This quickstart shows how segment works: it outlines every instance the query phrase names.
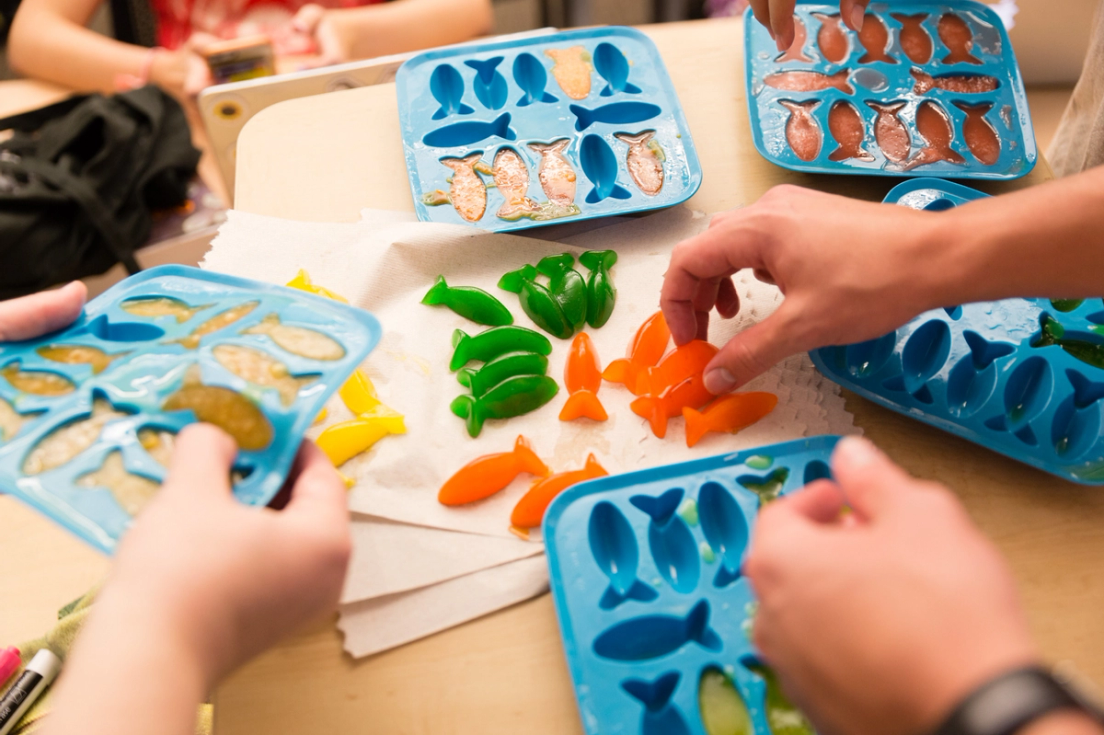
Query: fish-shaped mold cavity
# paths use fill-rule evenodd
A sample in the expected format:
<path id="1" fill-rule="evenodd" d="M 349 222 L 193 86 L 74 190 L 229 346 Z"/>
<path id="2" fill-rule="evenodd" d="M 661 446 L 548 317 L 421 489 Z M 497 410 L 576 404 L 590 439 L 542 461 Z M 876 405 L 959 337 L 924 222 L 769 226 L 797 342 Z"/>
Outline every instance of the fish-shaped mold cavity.
<path id="1" fill-rule="evenodd" d="M 804 471 L 803 480 L 804 484 L 807 485 L 818 480 L 832 480 L 833 478 L 831 471 L 827 463 L 820 460 L 812 460 L 806 466 Z"/>
<path id="2" fill-rule="evenodd" d="M 755 731 L 747 705 L 731 679 L 720 667 L 711 666 L 704 669 L 699 680 L 698 695 L 698 705 L 702 723 L 706 735 L 754 735 Z M 784 730 L 777 735 L 784 735 Z"/>
<path id="3" fill-rule="evenodd" d="M 498 137 L 509 141 L 516 140 L 516 132 L 510 127 L 511 117 L 510 113 L 504 113 L 492 121 L 464 121 L 451 124 L 430 132 L 423 137 L 423 143 L 431 147 L 448 148 L 475 144 L 492 137 Z"/>
<path id="4" fill-rule="evenodd" d="M 793 15 L 794 31 L 794 40 L 788 49 L 781 53 L 775 60 L 776 63 L 783 63 L 793 61 L 809 63 L 816 61 L 805 53 L 805 45 L 807 41 L 808 33 L 806 25 L 799 15 Z"/>
<path id="5" fill-rule="evenodd" d="M 532 53 L 524 52 L 515 57 L 512 69 L 514 80 L 518 86 L 524 93 L 517 103 L 518 107 L 525 107 L 537 102 L 548 103 L 556 103 L 559 99 L 546 91 L 547 79 L 547 73 L 543 64 Z"/>
<path id="6" fill-rule="evenodd" d="M 933 318 L 916 329 L 906 342 L 901 355 L 902 375 L 905 389 L 911 394 L 915 395 L 942 369 L 950 353 L 951 337 L 950 329 L 945 321 Z"/>
<path id="7" fill-rule="evenodd" d="M 598 606 L 604 610 L 614 609 L 626 601 L 650 602 L 658 597 L 656 590 L 638 579 L 639 550 L 632 527 L 618 508 L 608 501 L 602 501 L 595 505 L 591 513 L 588 526 L 588 541 L 596 564 L 609 579 L 609 585 L 603 593 Z"/>
<path id="8" fill-rule="evenodd" d="M 751 475 L 742 475 L 737 478 L 737 483 L 757 496 L 761 507 L 773 501 L 778 498 L 789 476 L 789 470 L 784 467 L 780 467 L 763 476 Z"/>
<path id="9" fill-rule="evenodd" d="M 993 165 L 998 162 L 1001 150 L 1000 140 L 994 127 L 986 118 L 993 106 L 991 102 L 972 104 L 957 100 L 952 103 L 966 114 L 962 127 L 963 137 L 970 151 L 978 161 L 985 165 Z"/>
<path id="10" fill-rule="evenodd" d="M 482 152 L 480 151 L 463 158 L 442 158 L 441 163 L 454 172 L 450 186 L 449 199 L 457 212 L 465 221 L 474 222 L 479 221 L 485 213 L 487 202 L 487 192 L 485 183 L 476 171 L 476 167 L 482 163 Z"/>
<path id="11" fill-rule="evenodd" d="M 912 143 L 908 129 L 899 116 L 900 111 L 906 106 L 907 102 L 901 101 L 889 103 L 882 103 L 867 101 L 866 104 L 877 113 L 874 125 L 874 134 L 875 140 L 886 159 L 894 163 L 902 163 L 906 161 L 911 151 Z"/>
<path id="12" fill-rule="evenodd" d="M 599 96 L 606 97 L 611 96 L 616 93 L 639 94 L 642 90 L 635 85 L 628 82 L 630 67 L 629 63 L 622 52 L 615 46 L 607 42 L 601 42 L 595 49 L 593 60 L 595 71 L 608 83 L 601 91 Z"/>
<path id="13" fill-rule="evenodd" d="M 865 136 L 865 124 L 859 111 L 851 102 L 844 100 L 838 100 L 830 107 L 828 122 L 829 131 L 839 146 L 829 156 L 829 160 L 835 161 L 856 160 L 867 162 L 873 162 L 876 158 L 863 147 Z"/>
<path id="14" fill-rule="evenodd" d="M 918 106 L 916 114 L 916 129 L 927 144 L 904 165 L 905 170 L 940 161 L 956 164 L 966 164 L 965 159 L 950 147 L 954 136 L 954 129 L 949 115 L 942 106 L 931 100 L 926 100 Z"/>
<path id="15" fill-rule="evenodd" d="M 767 86 L 784 91 L 803 92 L 819 91 L 829 89 L 836 89 L 848 95 L 854 94 L 854 89 L 849 81 L 851 69 L 843 69 L 830 75 L 812 71 L 797 70 L 778 72 L 766 76 L 763 81 Z"/>
<path id="16" fill-rule="evenodd" d="M 154 426 L 147 426 L 140 429 L 137 433 L 139 443 L 149 456 L 166 469 L 170 466 L 173 454 L 176 438 L 173 432 Z"/>
<path id="17" fill-rule="evenodd" d="M 565 157 L 564 152 L 570 143 L 570 139 L 564 138 L 548 143 L 529 143 L 529 148 L 541 155 L 538 173 L 538 177 L 543 191 L 550 203 L 558 207 L 574 207 L 577 175 L 570 161 Z"/>
<path id="18" fill-rule="evenodd" d="M 828 14 L 814 13 L 813 15 L 821 24 L 817 36 L 817 45 L 824 58 L 831 63 L 842 63 L 850 53 L 850 43 L 847 33 L 842 25 L 840 14 Z"/>
<path id="19" fill-rule="evenodd" d="M 933 76 L 917 68 L 913 68 L 910 73 L 915 80 L 913 92 L 919 95 L 925 94 L 934 89 L 938 89 L 958 94 L 982 94 L 994 91 L 1000 87 L 1000 81 L 996 78 L 991 76 L 979 74 L 948 74 Z"/>
<path id="20" fill-rule="evenodd" d="M 592 204 L 600 202 L 608 198 L 619 199 L 627 199 L 631 197 L 631 193 L 616 183 L 619 168 L 617 162 L 616 156 L 604 138 L 593 134 L 589 134 L 584 137 L 580 146 L 580 162 L 584 173 L 594 186 L 586 198 L 586 202 Z"/>
<path id="21" fill-rule="evenodd" d="M 1075 405 L 1079 408 L 1085 408 L 1101 400 L 1104 396 L 1104 382 L 1097 382 L 1089 379 L 1076 370 L 1066 369 L 1066 375 L 1074 392 L 1073 397 Z"/>
<path id="22" fill-rule="evenodd" d="M 967 63 L 978 65 L 982 64 L 981 60 L 976 57 L 971 53 L 974 43 L 973 33 L 966 21 L 960 16 L 954 13 L 948 12 L 941 16 L 937 25 L 937 32 L 941 41 L 949 52 L 941 61 L 945 64 Z"/>
<path id="23" fill-rule="evenodd" d="M 645 661 L 655 659 L 676 652 L 691 642 L 706 650 L 716 652 L 722 649 L 723 643 L 720 637 L 709 625 L 710 609 L 708 601 L 702 599 L 683 617 L 668 615 L 647 615 L 634 618 L 615 624 L 598 636 L 593 645 L 594 651 L 599 657 L 615 661 Z"/>
<path id="24" fill-rule="evenodd" d="M 73 332 L 73 336 L 88 334 L 105 341 L 125 342 L 148 341 L 158 339 L 164 335 L 164 330 L 154 325 L 136 322 L 114 322 L 105 314 L 94 319 L 86 325 Z"/>
<path id="25" fill-rule="evenodd" d="M 501 109 L 506 103 L 508 91 L 505 78 L 498 72 L 497 68 L 505 58 L 501 56 L 485 60 L 468 60 L 463 63 L 476 71 L 476 76 L 473 82 L 473 89 L 477 98 L 484 107 L 493 110 Z"/>
<path id="26" fill-rule="evenodd" d="M 78 365 L 90 365 L 93 374 L 100 374 L 116 360 L 130 354 L 130 351 L 109 354 L 98 348 L 84 345 L 62 345 L 40 346 L 36 351 L 40 356 L 48 360 L 65 364 Z"/>
<path id="27" fill-rule="evenodd" d="M 947 400 L 948 410 L 952 415 L 962 418 L 972 415 L 988 402 L 996 386 L 999 372 L 993 364 L 997 359 L 1012 354 L 1016 348 L 1013 344 L 987 341 L 980 334 L 967 329 L 963 335 L 971 352 L 962 357 L 952 368 L 947 378 Z"/>
<path id="28" fill-rule="evenodd" d="M 530 181 L 528 167 L 518 152 L 510 147 L 504 147 L 499 149 L 495 155 L 492 168 L 495 185 L 505 200 L 496 214 L 497 218 L 513 221 L 537 212 L 541 209 L 536 202 L 527 196 Z"/>
<path id="29" fill-rule="evenodd" d="M 79 477 L 76 481 L 76 486 L 84 488 L 104 488 L 108 490 L 122 509 L 130 516 L 136 516 L 155 495 L 160 488 L 160 483 L 154 480 L 126 469 L 121 452 L 116 450 L 108 454 L 100 468 Z"/>
<path id="30" fill-rule="evenodd" d="M 785 127 L 787 141 L 791 149 L 800 160 L 808 162 L 815 160 L 820 152 L 823 138 L 821 129 L 812 112 L 822 103 L 818 100 L 800 102 L 789 100 L 779 100 L 778 104 L 790 111 L 790 115 Z"/>
<path id="31" fill-rule="evenodd" d="M 583 46 L 575 46 L 565 49 L 545 49 L 544 53 L 555 61 L 552 70 L 552 74 L 561 88 L 568 97 L 577 100 L 585 99 L 591 91 L 591 75 L 592 67 L 590 55 Z"/>
<path id="32" fill-rule="evenodd" d="M 1100 433 L 1102 421 L 1101 416 L 1101 405 L 1093 404 L 1085 408 L 1078 408 L 1075 402 L 1074 396 L 1069 396 L 1056 408 L 1051 425 L 1051 444 L 1056 454 L 1066 463 L 1078 460 L 1095 445 Z"/>
<path id="33" fill-rule="evenodd" d="M 144 296 L 128 299 L 120 304 L 120 308 L 130 314 L 136 316 L 155 319 L 170 316 L 176 319 L 177 323 L 185 323 L 199 312 L 210 308 L 213 304 L 206 304 L 193 307 L 178 298 L 159 296 Z"/>
<path id="34" fill-rule="evenodd" d="M 233 374 L 254 385 L 276 390 L 284 406 L 290 406 L 295 400 L 303 387 L 316 381 L 318 376 L 309 376 L 299 377 L 291 375 L 286 365 L 264 352 L 252 348 L 231 344 L 220 344 L 213 349 L 212 353 L 218 363 Z"/>
<path id="35" fill-rule="evenodd" d="M 787 697 L 775 672 L 753 654 L 747 654 L 738 659 L 741 666 L 763 681 L 766 689 L 764 700 L 764 714 L 771 733 L 775 735 L 815 735 L 815 731 L 808 719 Z"/>
<path id="36" fill-rule="evenodd" d="M 54 397 L 68 394 L 75 390 L 75 383 L 62 374 L 43 370 L 22 370 L 22 362 L 17 359 L 0 368 L 0 375 L 17 390 L 30 394 L 48 397 Z"/>
<path id="37" fill-rule="evenodd" d="M 462 76 L 454 67 L 446 63 L 438 65 L 431 74 L 429 85 L 431 94 L 440 105 L 439 109 L 432 116 L 432 120 L 440 120 L 454 114 L 464 115 L 473 113 L 474 109 L 462 102 L 465 86 Z"/>
<path id="38" fill-rule="evenodd" d="M 680 679 L 680 674 L 676 671 L 670 671 L 661 675 L 653 682 L 641 679 L 627 679 L 621 683 L 622 689 L 640 703 L 644 708 L 640 729 L 641 735 L 690 735 L 690 730 L 682 714 L 672 700 Z"/>
<path id="39" fill-rule="evenodd" d="M 255 403 L 237 392 L 228 388 L 203 384 L 198 366 L 193 365 L 187 371 L 180 387 L 166 399 L 162 406 L 163 412 L 191 411 L 198 422 L 210 423 L 222 429 L 234 439 L 240 449 L 248 451 L 258 451 L 270 446 L 274 435 L 271 423 Z"/>
<path id="40" fill-rule="evenodd" d="M 189 335 L 174 341 L 188 349 L 197 349 L 202 338 L 219 331 L 239 321 L 248 315 L 259 306 L 260 301 L 249 301 L 227 309 L 215 315 L 195 328 Z"/>
<path id="41" fill-rule="evenodd" d="M 874 339 L 849 345 L 844 350 L 844 362 L 843 367 L 853 376 L 857 378 L 866 378 L 878 372 L 888 361 L 892 355 L 896 342 L 896 330 Z"/>
<path id="42" fill-rule="evenodd" d="M 266 335 L 281 348 L 290 353 L 313 360 L 324 361 L 338 360 L 345 356 L 345 350 L 340 343 L 318 330 L 282 323 L 278 314 L 274 312 L 265 316 L 261 322 L 242 331 L 243 335 Z"/>
<path id="43" fill-rule="evenodd" d="M 861 29 L 858 34 L 859 40 L 865 51 L 864 55 L 859 58 L 858 63 L 863 64 L 868 64 L 876 62 L 882 62 L 892 64 L 899 63 L 888 52 L 891 42 L 890 32 L 884 21 L 877 14 L 866 13 Z"/>
<path id="44" fill-rule="evenodd" d="M 641 191 L 647 195 L 656 196 L 664 185 L 664 154 L 654 136 L 655 130 L 647 130 L 636 134 L 622 133 L 615 134 L 615 138 L 629 145 L 626 157 L 626 165 L 631 177 Z"/>
<path id="45" fill-rule="evenodd" d="M 931 36 L 923 26 L 923 22 L 929 17 L 928 13 L 911 14 L 894 13 L 890 16 L 902 25 L 899 35 L 899 42 L 902 50 L 911 62 L 918 64 L 926 64 L 931 60 L 933 52 L 933 44 Z"/>
<path id="46" fill-rule="evenodd" d="M 1029 424 L 1043 412 L 1049 404 L 1053 393 L 1055 380 L 1049 363 L 1044 357 L 1034 356 L 1018 364 L 1011 373 L 1004 389 L 1004 402 L 1006 425 L 1007 430 L 1015 433 Z"/>
<path id="47" fill-rule="evenodd" d="M 713 582 L 715 587 L 723 588 L 740 578 L 743 559 L 749 540 L 749 527 L 746 519 L 735 499 L 727 489 L 715 482 L 708 482 L 700 489 L 697 502 L 699 517 L 705 537 L 711 548 L 720 555 L 721 564 Z"/>
<path id="48" fill-rule="evenodd" d="M 575 127 L 577 131 L 585 130 L 595 123 L 624 124 L 633 124 L 651 119 L 659 115 L 662 110 L 658 106 L 650 103 L 631 101 L 610 103 L 597 108 L 591 109 L 576 105 L 570 105 L 569 109 L 577 118 Z"/>
<path id="49" fill-rule="evenodd" d="M 686 594 L 696 589 L 700 576 L 700 558 L 698 546 L 690 529 L 677 512 L 685 493 L 682 488 L 673 488 L 656 497 L 645 495 L 635 495 L 630 498 L 630 503 L 650 517 L 648 535 L 650 552 L 660 574 L 675 591 Z"/>
<path id="50" fill-rule="evenodd" d="M 40 414 L 26 415 L 20 413 L 6 400 L 0 396 L 0 443 L 12 440 L 19 432 L 25 423 Z"/>
<path id="51" fill-rule="evenodd" d="M 104 428 L 108 423 L 126 417 L 126 413 L 117 410 L 104 398 L 95 398 L 90 413 L 86 416 L 74 419 L 53 430 L 38 441 L 28 453 L 23 461 L 22 470 L 25 475 L 38 475 L 66 464 L 91 447 L 99 438 Z"/>

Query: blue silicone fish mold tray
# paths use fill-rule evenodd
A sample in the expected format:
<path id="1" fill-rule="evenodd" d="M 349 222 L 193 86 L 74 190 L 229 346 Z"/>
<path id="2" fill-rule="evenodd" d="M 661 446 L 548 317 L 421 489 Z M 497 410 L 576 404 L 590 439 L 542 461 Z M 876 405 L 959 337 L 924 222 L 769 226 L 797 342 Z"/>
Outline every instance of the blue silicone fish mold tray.
<path id="1" fill-rule="evenodd" d="M 798 171 L 903 176 L 939 176 L 969 179 L 1013 179 L 1027 174 L 1035 165 L 1037 153 L 1024 87 L 1010 41 L 999 17 L 985 5 L 970 1 L 871 3 L 860 34 L 841 24 L 838 4 L 800 2 L 795 11 L 796 39 L 790 50 L 779 52 L 768 31 L 748 11 L 745 15 L 745 35 L 747 94 L 754 143 L 761 154 L 776 164 Z"/>
<path id="2" fill-rule="evenodd" d="M 68 328 L 35 340 L 0 345 L 0 481 L 5 489 L 109 554 L 137 511 L 164 478 L 174 435 L 201 414 L 222 409 L 237 426 L 240 450 L 234 470 L 234 495 L 245 504 L 266 505 L 281 487 L 304 434 L 326 401 L 378 342 L 381 326 L 367 312 L 299 291 L 181 266 L 162 266 L 132 276 L 87 304 L 81 317 Z"/>
<path id="3" fill-rule="evenodd" d="M 720 669 L 733 682 L 759 735 L 770 735 L 765 712 L 766 682 L 746 666 L 756 655 L 749 636 L 756 603 L 750 585 L 740 572 L 760 503 L 800 488 L 812 480 L 829 477 L 829 457 L 839 437 L 822 436 L 598 479 L 568 489 L 551 504 L 543 526 L 555 604 L 584 728 L 588 735 L 641 732 L 645 735 L 705 735 L 698 703 L 699 680 L 705 670 Z"/>
<path id="4" fill-rule="evenodd" d="M 1104 300 L 1098 298 L 1070 301 L 1030 298 L 960 305 L 926 312 L 894 332 L 871 341 L 842 347 L 826 347 L 810 353 L 814 364 L 830 379 L 877 403 L 1067 479 L 1087 484 L 1104 484 Z M 935 179 L 916 179 L 892 189 L 885 201 L 932 211 L 945 210 L 986 195 L 966 187 Z"/>
<path id="5" fill-rule="evenodd" d="M 654 43 L 641 32 L 626 27 L 605 27 L 429 52 L 413 57 L 400 68 L 396 77 L 402 135 L 411 188 L 419 220 L 473 225 L 495 232 L 674 206 L 690 198 L 701 184 L 701 167 L 678 98 Z"/>

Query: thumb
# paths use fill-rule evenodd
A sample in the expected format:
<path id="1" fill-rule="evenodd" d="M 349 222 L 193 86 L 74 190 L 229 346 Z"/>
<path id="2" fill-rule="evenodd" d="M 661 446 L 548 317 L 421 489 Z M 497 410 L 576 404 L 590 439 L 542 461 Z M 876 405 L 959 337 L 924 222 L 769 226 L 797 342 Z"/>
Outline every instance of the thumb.
<path id="1" fill-rule="evenodd" d="M 784 301 L 777 311 L 766 319 L 746 329 L 730 339 L 705 368 L 704 383 L 707 390 L 714 394 L 727 393 L 745 384 L 769 369 L 776 363 L 797 352 L 799 348 L 794 339 L 792 326 L 795 322 L 796 307 L 790 306 L 788 301 Z"/>
<path id="2" fill-rule="evenodd" d="M 301 33 L 308 34 L 313 33 L 324 14 L 325 10 L 321 5 L 310 3 L 301 7 L 291 20 L 291 25 L 294 30 Z"/>
<path id="3" fill-rule="evenodd" d="M 841 17 L 845 24 L 857 32 L 861 30 L 864 21 L 865 11 L 868 0 L 841 0 L 840 4 L 841 8 Z"/>
<path id="4" fill-rule="evenodd" d="M 186 427 L 180 432 L 175 443 L 169 475 L 164 490 L 166 494 L 186 494 L 190 501 L 220 497 L 226 499 L 230 498 L 230 471 L 237 452 L 237 447 L 233 439 L 221 429 L 209 424 L 194 424 Z"/>
<path id="5" fill-rule="evenodd" d="M 913 482 L 911 477 L 866 439 L 855 437 L 847 437 L 840 441 L 832 456 L 832 473 L 847 500 L 849 506 L 860 519 L 867 522 L 875 520 L 887 511 L 904 487 Z"/>

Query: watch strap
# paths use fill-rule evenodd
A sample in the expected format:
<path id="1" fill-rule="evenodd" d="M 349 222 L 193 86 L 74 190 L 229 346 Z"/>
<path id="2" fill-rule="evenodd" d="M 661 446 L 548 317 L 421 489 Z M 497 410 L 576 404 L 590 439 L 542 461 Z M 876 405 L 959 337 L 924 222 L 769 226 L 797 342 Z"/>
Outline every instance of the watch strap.
<path id="1" fill-rule="evenodd" d="M 933 735 L 1012 735 L 1036 719 L 1058 710 L 1071 709 L 1082 711 L 1100 722 L 1104 722 L 1104 713 L 1060 682 L 1047 670 L 1039 666 L 1030 666 L 1011 671 L 993 678 L 973 691 L 953 711 Z"/>

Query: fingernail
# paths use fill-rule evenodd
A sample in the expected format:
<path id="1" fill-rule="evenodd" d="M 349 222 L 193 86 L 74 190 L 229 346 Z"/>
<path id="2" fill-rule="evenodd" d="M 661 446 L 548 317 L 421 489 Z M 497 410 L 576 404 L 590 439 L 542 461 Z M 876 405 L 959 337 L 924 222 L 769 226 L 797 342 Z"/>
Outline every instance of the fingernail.
<path id="1" fill-rule="evenodd" d="M 730 371 L 724 368 L 716 368 L 706 373 L 704 377 L 704 387 L 711 393 L 715 395 L 726 393 L 736 387 L 736 380 Z"/>
<path id="2" fill-rule="evenodd" d="M 854 468 L 860 468 L 878 461 L 880 452 L 869 440 L 859 437 L 846 437 L 840 441 L 835 450 L 840 459 Z"/>
<path id="3" fill-rule="evenodd" d="M 865 12 L 865 8 L 858 6 L 852 7 L 851 15 L 852 25 L 855 31 L 861 30 L 864 22 Z"/>

